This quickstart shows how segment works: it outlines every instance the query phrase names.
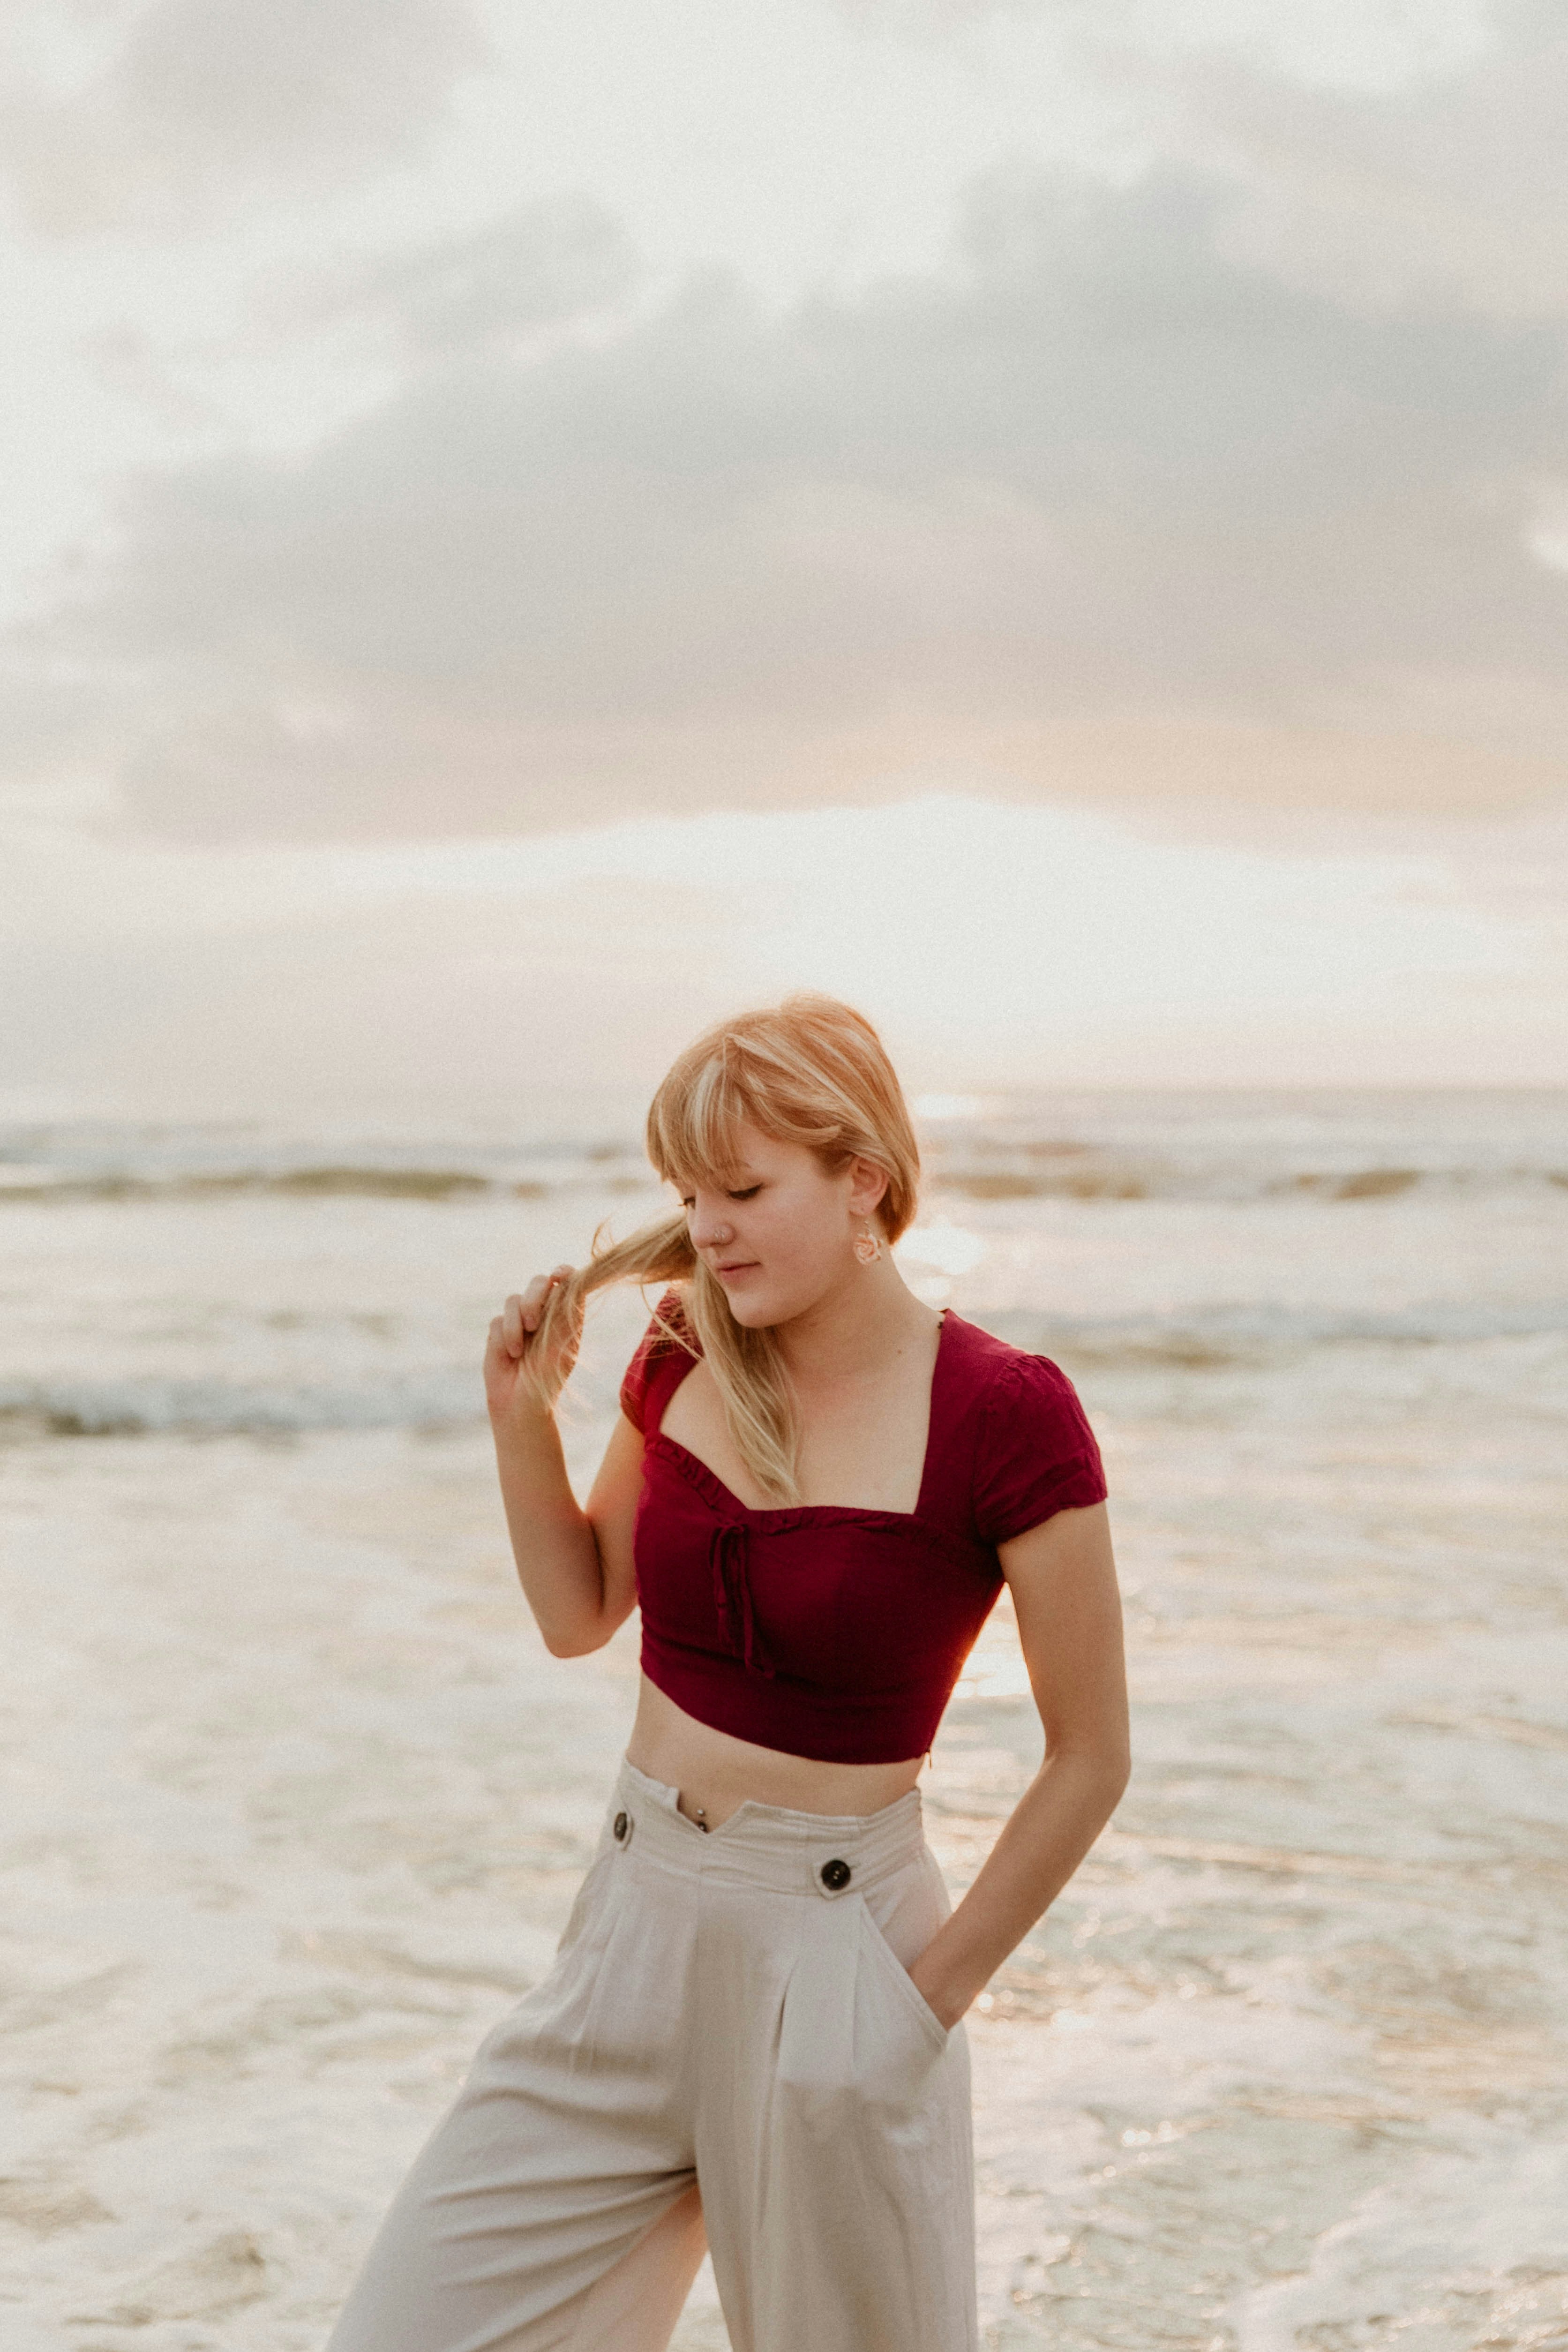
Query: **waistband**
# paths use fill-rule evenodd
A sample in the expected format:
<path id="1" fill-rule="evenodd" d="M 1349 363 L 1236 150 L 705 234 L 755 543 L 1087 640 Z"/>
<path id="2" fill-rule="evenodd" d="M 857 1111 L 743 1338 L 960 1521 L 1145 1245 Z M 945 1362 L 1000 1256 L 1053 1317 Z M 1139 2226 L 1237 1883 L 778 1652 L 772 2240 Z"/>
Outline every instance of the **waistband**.
<path id="1" fill-rule="evenodd" d="M 678 1810 L 676 1789 L 652 1779 L 622 1757 L 605 1816 L 600 1848 L 638 1856 L 659 1869 L 708 1883 L 751 1886 L 831 1900 L 872 1886 L 926 1853 L 921 1793 L 917 1787 L 873 1813 L 827 1816 L 747 1800 L 716 1828 L 706 1832 Z"/>

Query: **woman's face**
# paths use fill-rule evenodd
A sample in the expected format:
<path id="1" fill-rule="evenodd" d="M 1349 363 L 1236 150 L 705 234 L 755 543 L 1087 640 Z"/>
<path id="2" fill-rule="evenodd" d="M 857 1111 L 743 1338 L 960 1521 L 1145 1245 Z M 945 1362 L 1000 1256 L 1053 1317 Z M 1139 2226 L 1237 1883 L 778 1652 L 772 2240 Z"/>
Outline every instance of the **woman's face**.
<path id="1" fill-rule="evenodd" d="M 852 1243 L 866 1227 L 887 1184 L 884 1173 L 862 1159 L 831 1173 L 815 1152 L 798 1143 L 780 1141 L 747 1122 L 737 1132 L 737 1166 L 729 1185 L 719 1187 L 706 1179 L 682 1192 L 693 1245 L 721 1284 L 737 1321 L 750 1328 L 770 1328 L 789 1321 L 816 1305 L 835 1287 L 864 1272 L 853 1256 Z"/>

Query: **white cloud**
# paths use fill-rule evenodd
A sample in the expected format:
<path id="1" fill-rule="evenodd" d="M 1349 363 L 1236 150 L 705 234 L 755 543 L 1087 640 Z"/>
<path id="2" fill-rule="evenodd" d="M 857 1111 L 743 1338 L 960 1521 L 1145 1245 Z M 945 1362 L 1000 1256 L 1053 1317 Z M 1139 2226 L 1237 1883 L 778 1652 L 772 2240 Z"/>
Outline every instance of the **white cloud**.
<path id="1" fill-rule="evenodd" d="M 175 833 L 238 837 L 528 826 L 643 806 L 780 803 L 904 789 L 911 770 L 1008 773 L 1020 788 L 1098 790 L 1119 758 L 1133 790 L 1233 782 L 1250 759 L 1257 797 L 1400 801 L 1422 773 L 1434 793 L 1485 806 L 1564 782 L 1563 586 L 1521 543 L 1540 480 L 1564 441 L 1564 331 L 1426 305 L 1371 311 L 1280 279 L 1227 249 L 1229 184 L 1168 169 L 1120 191 L 1054 175 L 996 181 L 973 194 L 947 269 L 768 314 L 729 278 L 699 279 L 620 328 L 522 355 L 498 343 L 421 367 L 394 397 L 299 459 L 224 457 L 141 480 L 122 501 L 118 540 L 32 643 L 87 683 L 125 751 L 118 769 L 131 819 Z M 514 223 L 491 247 L 446 247 L 373 286 L 379 316 L 403 305 L 413 340 L 474 334 L 538 307 L 538 242 Z M 589 229 L 590 275 L 619 252 L 603 226 Z M 1447 698 L 1446 753 L 1427 718 L 1436 684 Z"/>
<path id="2" fill-rule="evenodd" d="M 1565 302 L 1562 257 L 1568 219 L 1568 27 L 1559 6 L 1516 0 L 1490 10 L 1486 37 L 1461 58 L 1389 88 L 1295 87 L 1256 59 L 1214 50 L 1197 58 L 1136 64 L 1120 53 L 1126 79 L 1145 82 L 1165 152 L 1191 163 L 1227 169 L 1247 197 L 1238 211 L 1235 245 L 1284 278 L 1364 305 L 1456 306 L 1501 320 L 1563 320 Z"/>
<path id="3" fill-rule="evenodd" d="M 528 351 L 538 333 L 595 311 L 622 308 L 643 275 L 641 261 L 619 221 L 593 198 L 578 195 L 528 202 L 476 230 L 455 233 L 423 247 L 354 257 L 282 280 L 268 306 L 280 328 L 291 321 L 382 335 L 411 353 L 446 356 L 498 348 Z"/>
<path id="4" fill-rule="evenodd" d="M 484 62 L 486 47 L 468 0 L 148 0 L 129 8 L 36 6 L 10 27 L 11 69 L 0 117 L 5 168 L 30 223 L 57 236 L 152 225 L 176 226 L 249 196 L 329 188 L 411 152 L 444 116 L 452 83 Z"/>
<path id="5" fill-rule="evenodd" d="M 1289 280 L 1374 306 L 1427 297 L 1501 317 L 1562 316 L 1565 300 L 1561 258 L 1568 221 L 1568 26 L 1558 0 L 1416 0 L 1396 8 L 1369 8 L 1363 0 L 1187 0 L 1178 8 L 1163 0 L 840 0 L 845 18 L 871 31 L 960 55 L 978 39 L 1000 46 L 1048 26 L 1070 73 L 1120 109 L 1130 147 L 1201 170 L 1223 169 L 1236 184 L 1230 234 L 1234 246 Z"/>
<path id="6" fill-rule="evenodd" d="M 1558 482 L 1544 485 L 1539 494 L 1537 506 L 1526 534 L 1526 544 L 1531 555 L 1552 571 L 1568 573 L 1568 483 Z"/>
<path id="7" fill-rule="evenodd" d="M 58 263 L 83 398 L 59 352 L 35 362 L 19 435 L 27 555 L 91 500 L 39 488 L 33 466 L 120 470 L 120 494 L 9 647 L 7 726 L 12 796 L 116 798 L 128 824 L 210 840 L 511 830 L 627 811 L 898 797 L 918 778 L 1017 793 L 1358 809 L 1519 805 L 1568 781 L 1557 495 L 1568 432 L 1560 253 L 1568 44 L 1548 9 L 1443 0 L 1370 14 L 1349 0 L 1196 0 L 769 11 L 761 2 L 591 0 L 570 16 L 487 6 L 483 37 L 457 0 L 130 1 L 104 9 L 56 3 L 33 49 L 17 169 L 79 226 L 207 220 L 202 236 L 35 250 L 16 333 L 32 350 Z M 496 65 L 420 166 L 368 181 L 435 130 L 484 37 Z M 973 181 L 946 254 L 926 235 L 954 174 L 1012 144 L 1018 160 Z"/>
<path id="8" fill-rule="evenodd" d="M 1369 9 L 1364 0 L 1298 0 L 1287 10 L 1275 0 L 1188 0 L 1178 9 L 1163 0 L 836 0 L 842 16 L 869 32 L 929 43 L 998 19 L 1045 20 L 1061 33 L 1151 58 L 1221 53 L 1249 59 L 1298 84 L 1358 89 L 1407 86 L 1413 77 L 1464 67 L 1489 46 L 1495 12 L 1487 0 L 1415 0 L 1398 7 Z"/>

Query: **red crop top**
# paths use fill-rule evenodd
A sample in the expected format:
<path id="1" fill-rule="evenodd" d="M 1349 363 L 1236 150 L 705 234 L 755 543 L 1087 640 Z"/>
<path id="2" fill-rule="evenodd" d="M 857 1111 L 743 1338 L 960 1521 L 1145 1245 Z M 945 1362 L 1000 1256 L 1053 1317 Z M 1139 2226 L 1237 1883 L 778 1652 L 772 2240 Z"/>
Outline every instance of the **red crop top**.
<path id="1" fill-rule="evenodd" d="M 807 1758 L 839 1762 L 899 1761 L 925 1754 L 1003 1580 L 996 1547 L 1066 1507 L 1095 1504 L 1107 1495 L 1098 1447 L 1071 1383 L 1053 1363 L 1000 1340 L 948 1311 L 939 1335 L 922 1485 L 913 1514 L 834 1506 L 747 1507 L 704 1464 L 659 1428 L 667 1402 L 695 1358 L 652 1322 L 622 1384 L 622 1409 L 644 1435 L 644 1475 L 633 1537 L 643 1673 L 686 1714 L 741 1739 Z M 659 1315 L 688 1333 L 676 1293 L 668 1293 Z"/>

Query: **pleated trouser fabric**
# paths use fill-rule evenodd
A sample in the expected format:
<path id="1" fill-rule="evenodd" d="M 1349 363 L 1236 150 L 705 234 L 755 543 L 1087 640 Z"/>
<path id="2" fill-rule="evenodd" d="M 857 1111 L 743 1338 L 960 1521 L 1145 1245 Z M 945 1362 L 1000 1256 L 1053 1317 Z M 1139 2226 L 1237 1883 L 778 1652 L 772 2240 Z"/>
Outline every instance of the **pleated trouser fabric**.
<path id="1" fill-rule="evenodd" d="M 601 1836 L 549 1975 L 485 2040 L 460 2095 L 397 2193 L 331 2338 L 328 2352 L 664 2352 L 708 2245 L 734 2352 L 977 2352 L 969 2053 L 962 2023 L 945 2030 L 906 1972 L 952 1907 L 939 1868 L 924 1838 L 918 1790 L 869 1816 L 820 1816 L 748 1801 L 711 1833 L 685 1819 L 670 1789 L 622 1760 Z"/>

